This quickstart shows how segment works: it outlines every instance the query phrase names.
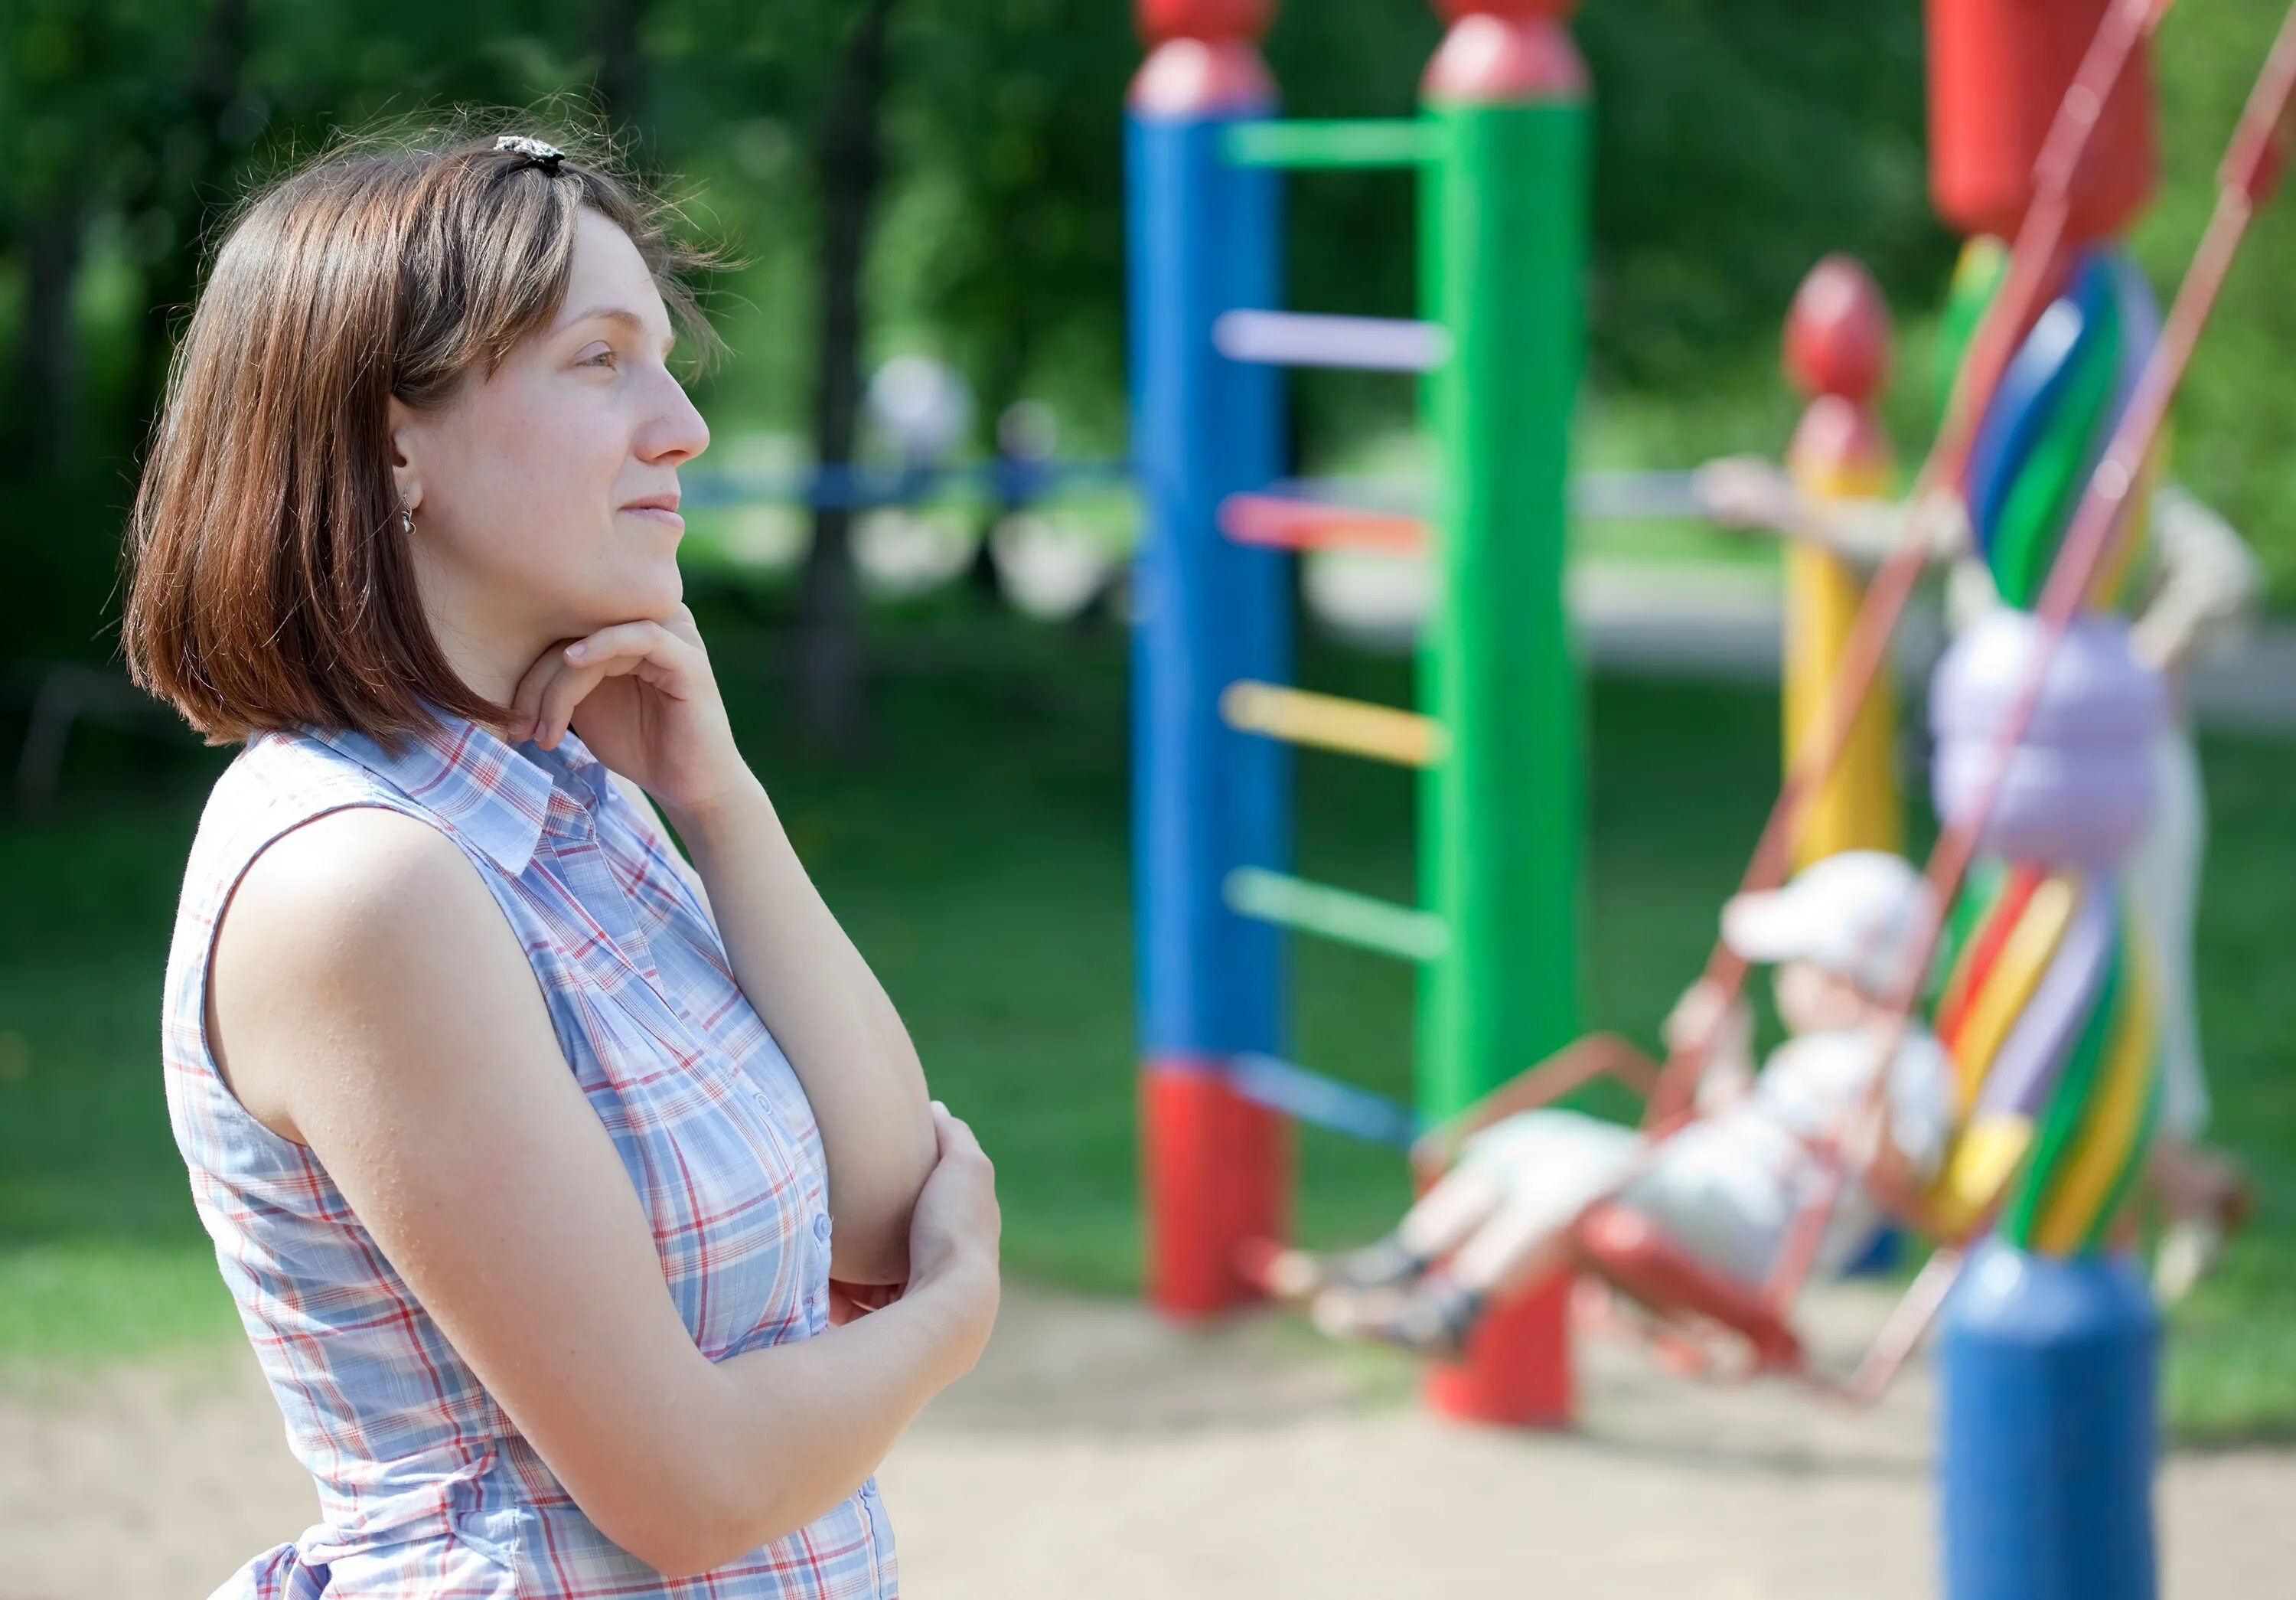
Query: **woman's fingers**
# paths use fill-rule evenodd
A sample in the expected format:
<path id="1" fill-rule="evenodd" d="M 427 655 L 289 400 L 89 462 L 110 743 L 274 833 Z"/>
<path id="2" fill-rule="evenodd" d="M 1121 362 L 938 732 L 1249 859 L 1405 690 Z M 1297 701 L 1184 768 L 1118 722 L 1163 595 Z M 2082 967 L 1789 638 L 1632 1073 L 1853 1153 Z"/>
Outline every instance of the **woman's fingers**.
<path id="1" fill-rule="evenodd" d="M 542 700 L 550 682 L 566 668 L 561 652 L 554 650 L 544 652 L 527 670 L 518 685 L 512 700 L 512 737 L 516 742 L 533 738 L 537 731 Z"/>
<path id="2" fill-rule="evenodd" d="M 705 649 L 695 619 L 689 607 L 681 602 L 660 624 L 667 631 L 699 650 Z"/>
<path id="3" fill-rule="evenodd" d="M 568 645 L 563 652 L 570 662 L 586 666 L 616 659 L 658 658 L 666 665 L 675 665 L 677 647 L 685 644 L 660 621 L 637 620 L 609 626 Z"/>
<path id="4" fill-rule="evenodd" d="M 950 1112 L 943 1103 L 932 1102 L 940 1161 L 952 1159 L 978 1161 L 984 1166 L 989 1165 L 988 1160 L 968 1124 Z"/>
<path id="5" fill-rule="evenodd" d="M 685 653 L 694 647 L 658 621 L 642 620 L 610 626 L 544 656 L 528 679 L 537 685 L 533 708 L 532 737 L 545 748 L 554 748 L 572 721 L 576 708 L 606 677 L 636 674 L 657 689 L 674 694 L 688 664 Z"/>
<path id="6" fill-rule="evenodd" d="M 608 673 L 600 666 L 586 665 L 579 667 L 563 666 L 547 682 L 537 711 L 534 739 L 545 749 L 555 749 L 571 722 L 576 708 Z"/>
<path id="7" fill-rule="evenodd" d="M 998 1229 L 994 1167 L 967 1124 L 934 1101 L 932 1109 L 939 1145 L 938 1159 L 917 1210 L 921 1218 L 931 1212 L 939 1218 L 955 1221 L 960 1231 L 975 1231 L 992 1239 Z"/>

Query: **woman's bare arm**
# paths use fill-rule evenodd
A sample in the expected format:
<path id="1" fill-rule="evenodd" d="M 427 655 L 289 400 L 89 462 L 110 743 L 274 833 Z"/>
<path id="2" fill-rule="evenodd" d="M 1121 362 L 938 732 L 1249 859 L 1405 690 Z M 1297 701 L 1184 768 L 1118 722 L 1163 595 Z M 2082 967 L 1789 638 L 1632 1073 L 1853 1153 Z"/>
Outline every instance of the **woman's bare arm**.
<path id="1" fill-rule="evenodd" d="M 762 785 L 753 779 L 736 797 L 705 815 L 668 813 L 692 855 L 736 979 L 783 1049 L 806 1091 L 823 1137 L 830 1180 L 835 1275 L 845 1282 L 874 1285 L 905 1282 L 909 1210 L 932 1163 L 934 1149 L 926 1081 L 914 1045 L 882 985 L 829 909 L 796 854 Z"/>
<path id="2" fill-rule="evenodd" d="M 844 1031 L 837 1016 L 821 1018 L 808 976 L 793 973 L 776 983 L 761 971 L 753 983 L 727 937 L 702 874 L 679 856 L 675 842 L 668 844 L 676 862 L 728 945 L 728 956 L 747 995 L 759 1006 L 805 1083 L 830 1153 L 836 1264 L 840 1283 L 897 1284 L 906 1280 L 906 1215 L 923 1173 L 911 1174 L 898 1140 L 887 1133 L 904 1125 L 864 1103 L 849 1117 L 842 1103 L 826 1111 L 799 1056 L 824 1061 Z M 834 1099 L 854 1089 L 857 1101 L 870 1098 L 867 1079 L 874 1077 L 911 1117 L 923 1100 L 924 1080 L 914 1045 L 881 986 L 807 878 L 802 898 L 812 900 L 839 948 L 820 953 L 841 970 L 841 982 L 860 997 L 857 1016 L 871 1043 L 857 1075 L 849 1063 L 821 1086 Z M 627 800 L 668 835 L 667 820 L 640 784 L 620 774 L 610 776 Z M 799 905 L 798 940 L 810 937 L 808 908 Z M 794 996 L 768 1015 L 765 996 Z M 843 1137 L 848 1130 L 874 1130 L 858 1142 Z M 811 1047 L 791 1045 L 795 1038 L 820 1038 Z"/>
<path id="3" fill-rule="evenodd" d="M 835 1273 L 841 1282 L 893 1285 L 907 1281 L 905 1239 L 910 1209 L 933 1161 L 935 1136 L 918 1055 L 887 995 L 815 889 L 734 737 L 698 627 L 683 604 L 667 618 L 616 623 L 537 658 L 513 698 L 523 732 L 552 749 L 570 726 L 608 768 L 637 783 L 676 828 L 706 888 L 705 897 L 739 984 L 774 1033 L 804 1086 L 824 1142 L 835 1227 Z"/>
<path id="4" fill-rule="evenodd" d="M 696 1350 L 668 1295 L 647 1220 L 608 1136 L 570 1072 L 521 942 L 459 849 L 421 821 L 365 808 L 327 815 L 286 836 L 255 862 L 227 911 L 214 955 L 210 1039 L 237 1095 L 258 1120 L 314 1151 L 395 1268 L 578 1503 L 611 1538 L 665 1572 L 702 1571 L 821 1516 L 854 1491 L 924 1402 L 975 1360 L 994 1315 L 996 1218 L 990 1172 L 962 1124 L 939 1121 L 941 1157 L 916 1202 L 912 1290 L 898 1305 L 821 1336 L 712 1364 Z"/>

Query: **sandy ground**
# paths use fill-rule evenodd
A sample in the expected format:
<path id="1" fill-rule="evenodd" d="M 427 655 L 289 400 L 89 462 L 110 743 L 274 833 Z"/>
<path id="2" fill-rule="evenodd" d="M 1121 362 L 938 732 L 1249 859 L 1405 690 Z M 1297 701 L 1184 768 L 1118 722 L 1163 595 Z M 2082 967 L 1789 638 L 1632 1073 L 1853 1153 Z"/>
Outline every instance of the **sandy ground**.
<path id="1" fill-rule="evenodd" d="M 937 1402 L 887 1463 L 882 1480 L 900 1540 L 905 1591 L 922 1600 L 1443 1595 L 1528 1594 L 1628 1600 L 1896 1600 L 1934 1593 L 1926 1372 L 1914 1371 L 1874 1413 L 1842 1414 L 1774 1386 L 1716 1391 L 1659 1374 L 1638 1351 L 1597 1342 L 1584 1350 L 1585 1428 L 1574 1436 L 1518 1435 L 1439 1424 L 1412 1405 L 1409 1372 L 1382 1357 L 1323 1348 L 1295 1326 L 1263 1318 L 1195 1334 L 1166 1328 L 1128 1306 L 1014 1292 L 982 1368 Z M 0 1392 L 0 1600 L 169 1600 L 203 1595 L 252 1552 L 295 1535 L 313 1515 L 311 1490 L 283 1449 L 276 1414 L 242 1351 Z M 2172 1458 L 2159 1496 L 2169 1596 L 2213 1599 L 2296 1594 L 2296 1453 L 2253 1450 Z M 1837 1290 L 1816 1309 L 1829 1342 L 1847 1350 L 1876 1317 L 1877 1295 Z"/>

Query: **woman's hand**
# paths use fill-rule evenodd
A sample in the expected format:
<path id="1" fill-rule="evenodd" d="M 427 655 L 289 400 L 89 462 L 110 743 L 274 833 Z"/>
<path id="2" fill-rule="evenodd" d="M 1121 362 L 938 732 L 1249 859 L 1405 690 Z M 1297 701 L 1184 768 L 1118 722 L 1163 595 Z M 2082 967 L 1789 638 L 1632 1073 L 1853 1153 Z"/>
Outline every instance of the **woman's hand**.
<path id="1" fill-rule="evenodd" d="M 852 1284 L 832 1277 L 828 1283 L 828 1320 L 832 1326 L 840 1326 L 892 1304 L 902 1297 L 906 1285 L 898 1284 Z"/>
<path id="2" fill-rule="evenodd" d="M 515 692 L 513 735 L 554 750 L 570 726 L 606 766 L 636 782 L 675 816 L 701 814 L 753 781 L 738 751 L 702 642 L 690 610 L 681 603 L 667 619 L 620 623 L 553 648 L 533 664 Z"/>
<path id="3" fill-rule="evenodd" d="M 997 1272 L 1001 1216 L 994 1187 L 994 1169 L 968 1127 L 936 1101 L 931 1108 L 939 1149 L 936 1162 L 915 1202 L 908 1240 L 911 1276 L 904 1298 L 915 1298 L 929 1289 L 946 1297 L 955 1311 L 955 1333 L 967 1367 L 985 1345 L 995 1318 L 999 1296 Z"/>

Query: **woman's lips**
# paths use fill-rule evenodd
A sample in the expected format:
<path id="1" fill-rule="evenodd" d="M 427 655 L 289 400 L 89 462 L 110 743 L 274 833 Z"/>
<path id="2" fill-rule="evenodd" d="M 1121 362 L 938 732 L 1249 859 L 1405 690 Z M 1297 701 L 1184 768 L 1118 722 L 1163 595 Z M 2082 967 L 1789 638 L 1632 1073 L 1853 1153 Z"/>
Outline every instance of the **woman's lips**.
<path id="1" fill-rule="evenodd" d="M 652 506 L 622 507 L 623 514 L 636 516 L 657 522 L 682 535 L 685 524 L 681 514 L 675 511 Z"/>

